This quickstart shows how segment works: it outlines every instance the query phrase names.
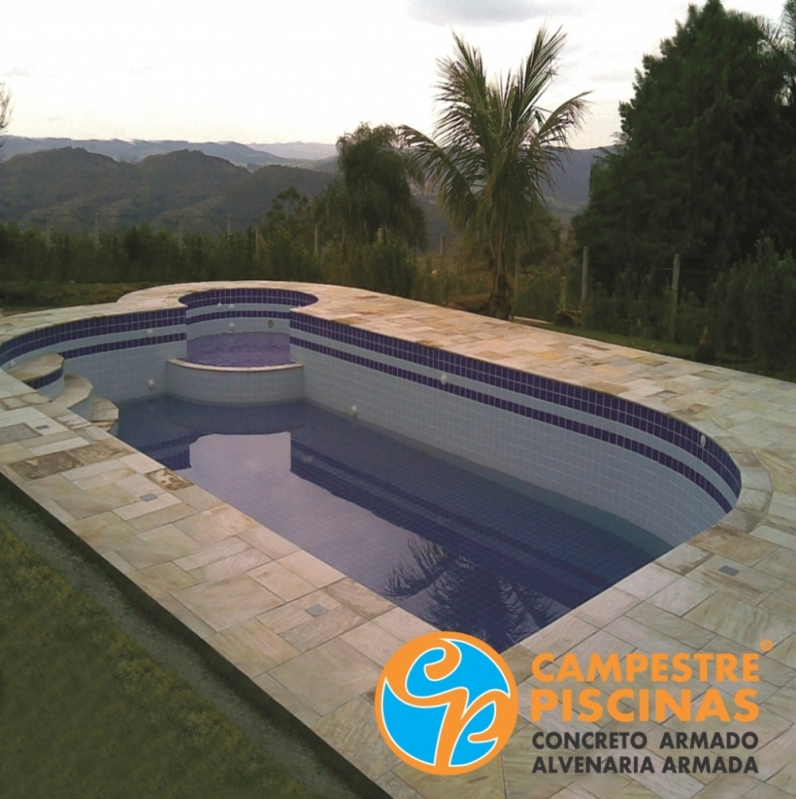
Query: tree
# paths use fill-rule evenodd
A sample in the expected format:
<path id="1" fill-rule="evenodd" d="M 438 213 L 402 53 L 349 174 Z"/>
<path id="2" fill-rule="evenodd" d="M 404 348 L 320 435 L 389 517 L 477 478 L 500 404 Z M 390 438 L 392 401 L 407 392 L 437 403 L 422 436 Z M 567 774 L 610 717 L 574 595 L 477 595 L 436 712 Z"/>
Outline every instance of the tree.
<path id="1" fill-rule="evenodd" d="M 4 83 L 0 82 L 0 135 L 7 128 L 10 121 L 11 109 L 10 105 L 11 95 Z M 0 140 L 0 148 L 2 145 L 2 140 Z"/>
<path id="2" fill-rule="evenodd" d="M 424 213 L 411 191 L 411 181 L 422 177 L 412 159 L 400 147 L 395 129 L 386 125 L 373 128 L 363 122 L 353 134 L 346 134 L 338 139 L 338 177 L 319 201 L 320 215 L 341 230 L 343 240 L 357 244 L 372 244 L 379 235 L 397 237 L 410 246 L 425 246 L 426 231 Z"/>
<path id="3" fill-rule="evenodd" d="M 589 245 L 595 274 L 608 280 L 627 266 L 640 273 L 671 265 L 674 254 L 682 254 L 684 286 L 704 296 L 711 274 L 721 273 L 752 250 L 761 233 L 772 236 L 778 244 L 791 245 L 796 227 L 796 139 L 786 117 L 788 62 L 783 49 L 770 47 L 763 22 L 746 14 L 725 10 L 719 0 L 708 0 L 702 9 L 690 5 L 686 22 L 677 26 L 675 37 L 662 42 L 660 56 L 644 56 L 643 71 L 636 73 L 634 98 L 620 105 L 621 127 L 618 144 L 593 166 L 589 205 L 583 215 L 573 221 L 579 245 Z"/>
<path id="4" fill-rule="evenodd" d="M 440 61 L 437 101 L 443 106 L 434 130 L 435 140 L 406 125 L 399 130 L 417 157 L 430 184 L 438 189 L 438 200 L 455 225 L 486 246 L 492 281 L 489 311 L 492 316 L 510 318 L 512 298 L 508 274 L 520 252 L 527 249 L 529 223 L 542 199 L 542 187 L 551 180 L 552 167 L 560 165 L 570 132 L 582 122 L 586 107 L 585 94 L 576 95 L 547 114 L 539 104 L 556 74 L 556 63 L 566 38 L 560 30 L 550 36 L 544 28 L 538 32 L 532 50 L 516 72 L 510 71 L 503 80 L 488 81 L 480 53 L 455 34 L 455 57 Z"/>

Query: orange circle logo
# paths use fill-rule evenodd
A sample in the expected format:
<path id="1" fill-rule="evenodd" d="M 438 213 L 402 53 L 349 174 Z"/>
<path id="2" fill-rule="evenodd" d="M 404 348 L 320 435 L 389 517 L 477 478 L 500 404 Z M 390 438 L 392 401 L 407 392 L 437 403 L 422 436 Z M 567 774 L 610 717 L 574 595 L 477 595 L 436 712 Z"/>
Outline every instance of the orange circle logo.
<path id="1" fill-rule="evenodd" d="M 487 644 L 472 636 L 455 632 L 435 632 L 414 639 L 396 652 L 382 671 L 376 688 L 375 711 L 380 731 L 391 750 L 404 761 L 422 771 L 439 775 L 453 775 L 469 772 L 487 763 L 501 751 L 513 732 L 518 711 L 518 694 L 513 676 L 501 656 Z"/>

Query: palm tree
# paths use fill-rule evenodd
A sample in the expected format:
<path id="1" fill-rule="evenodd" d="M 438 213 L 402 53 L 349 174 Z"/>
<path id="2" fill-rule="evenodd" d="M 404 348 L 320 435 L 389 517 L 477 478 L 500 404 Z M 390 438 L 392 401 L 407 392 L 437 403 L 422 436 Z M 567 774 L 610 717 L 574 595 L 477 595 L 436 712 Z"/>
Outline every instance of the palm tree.
<path id="1" fill-rule="evenodd" d="M 511 289 L 506 272 L 527 239 L 528 224 L 542 198 L 542 187 L 551 180 L 551 167 L 560 165 L 570 132 L 580 125 L 586 110 L 585 92 L 566 101 L 548 113 L 539 104 L 556 74 L 556 63 L 565 39 L 560 30 L 549 36 L 543 27 L 537 34 L 533 48 L 516 73 L 510 70 L 504 80 L 488 81 L 479 51 L 454 34 L 456 56 L 439 62 L 438 102 L 443 106 L 435 128 L 436 141 L 407 126 L 398 129 L 403 139 L 411 148 L 431 185 L 438 189 L 438 200 L 458 227 L 487 246 L 492 283 L 488 312 L 502 319 L 511 317 Z"/>
<path id="2" fill-rule="evenodd" d="M 410 190 L 413 179 L 422 179 L 422 174 L 409 154 L 400 149 L 395 128 L 385 125 L 372 128 L 363 122 L 353 134 L 346 134 L 338 139 L 338 177 L 330 186 L 320 204 L 320 214 L 341 229 L 344 240 L 367 244 L 373 243 L 379 235 L 397 237 L 410 246 L 424 246 L 426 233 L 424 213 Z"/>

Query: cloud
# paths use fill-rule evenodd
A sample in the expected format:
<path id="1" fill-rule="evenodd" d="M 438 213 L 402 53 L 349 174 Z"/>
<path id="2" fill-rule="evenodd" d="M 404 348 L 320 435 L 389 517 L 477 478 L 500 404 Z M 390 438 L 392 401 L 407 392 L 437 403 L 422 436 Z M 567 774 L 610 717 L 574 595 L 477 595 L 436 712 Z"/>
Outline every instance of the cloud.
<path id="1" fill-rule="evenodd" d="M 547 0 L 407 0 L 407 10 L 410 17 L 417 20 L 437 25 L 452 25 L 456 24 L 480 26 L 494 26 L 512 23 L 517 23 L 536 18 L 580 15 L 582 11 L 582 3 L 578 0 L 563 0 L 559 2 Z"/>
<path id="2" fill-rule="evenodd" d="M 25 66 L 14 66 L 4 72 L 4 77 L 10 78 L 14 77 L 27 78 L 32 76 L 32 65 L 27 65 Z"/>

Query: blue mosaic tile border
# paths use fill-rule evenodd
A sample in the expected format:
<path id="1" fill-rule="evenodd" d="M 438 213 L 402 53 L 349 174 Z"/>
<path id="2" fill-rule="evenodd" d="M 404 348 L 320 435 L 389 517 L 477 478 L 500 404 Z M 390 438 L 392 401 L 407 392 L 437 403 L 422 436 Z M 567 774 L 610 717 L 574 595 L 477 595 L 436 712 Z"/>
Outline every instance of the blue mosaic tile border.
<path id="1" fill-rule="evenodd" d="M 0 364 L 4 364 L 29 352 L 48 347 L 53 347 L 59 344 L 97 336 L 175 326 L 185 324 L 185 309 L 172 309 L 172 310 L 123 314 L 116 316 L 100 317 L 57 325 L 23 334 L 0 345 Z M 156 343 L 157 337 L 140 339 L 138 346 Z M 108 351 L 93 348 L 92 352 Z M 82 349 L 92 349 L 88 346 Z M 69 357 L 63 352 L 64 357 Z"/>
<path id="2" fill-rule="evenodd" d="M 647 407 L 610 395 L 429 347 L 357 329 L 293 312 L 291 329 L 363 349 L 471 380 L 572 409 L 591 416 L 624 424 L 673 445 L 703 462 L 717 474 L 737 497 L 741 486 L 740 472 L 728 454 L 709 438 L 702 447 L 698 430 Z M 706 478 L 678 459 L 626 436 L 605 430 L 594 424 L 584 423 L 450 383 L 443 385 L 438 379 L 310 341 L 293 334 L 290 343 L 330 356 L 338 358 L 404 379 L 588 436 L 642 455 L 684 476 L 708 494 L 727 513 L 733 507 L 718 489 Z"/>
<path id="3" fill-rule="evenodd" d="M 107 342 L 75 348 L 70 350 L 64 350 L 61 354 L 66 359 L 85 356 L 95 354 L 153 345 L 177 341 L 186 340 L 188 334 L 184 333 L 176 333 L 160 336 L 156 336 L 139 339 L 130 339 L 112 342 Z"/>
<path id="4" fill-rule="evenodd" d="M 85 338 L 124 332 L 134 332 L 162 327 L 193 324 L 213 319 L 228 318 L 261 317 L 288 319 L 292 307 L 301 307 L 317 302 L 317 297 L 304 292 L 282 289 L 239 288 L 206 291 L 185 295 L 179 299 L 185 308 L 146 312 L 137 312 L 89 319 L 52 326 L 21 335 L 0 345 L 0 364 L 5 364 L 32 351 Z M 66 358 L 81 356 L 186 339 L 186 333 L 182 333 L 77 347 L 59 352 Z M 187 318 L 187 310 L 220 304 L 273 304 L 286 306 L 285 311 L 248 309 L 215 311 Z M 48 383 L 40 383 L 36 388 L 42 387 Z"/>
<path id="5" fill-rule="evenodd" d="M 63 377 L 64 374 L 63 365 L 53 372 L 42 377 L 29 380 L 25 383 L 34 390 L 38 390 L 54 383 Z"/>
<path id="6" fill-rule="evenodd" d="M 243 303 L 256 304 L 273 304 L 286 305 L 292 307 L 302 307 L 317 302 L 317 297 L 305 292 L 284 289 L 266 288 L 237 288 L 233 289 L 216 289 L 186 294 L 178 300 L 190 310 L 211 305 Z"/>
<path id="7" fill-rule="evenodd" d="M 186 323 L 189 326 L 197 323 L 219 319 L 260 318 L 287 319 L 290 318 L 290 310 L 282 311 L 268 310 L 244 309 L 236 310 L 225 310 L 195 315 L 187 318 Z"/>

